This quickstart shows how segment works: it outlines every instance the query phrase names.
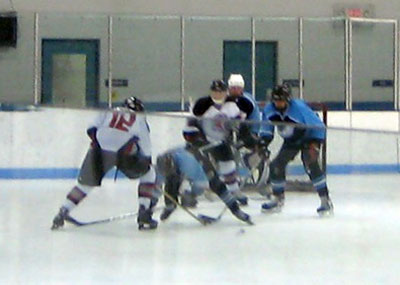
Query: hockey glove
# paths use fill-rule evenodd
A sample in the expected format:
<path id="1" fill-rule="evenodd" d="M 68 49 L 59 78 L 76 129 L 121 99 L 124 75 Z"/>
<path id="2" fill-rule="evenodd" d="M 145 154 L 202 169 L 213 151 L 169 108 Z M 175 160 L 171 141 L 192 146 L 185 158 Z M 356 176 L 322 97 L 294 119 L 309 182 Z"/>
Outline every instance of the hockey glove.
<path id="1" fill-rule="evenodd" d="M 269 157 L 270 153 L 268 147 L 272 140 L 272 138 L 268 137 L 261 137 L 258 142 L 257 147 L 258 151 L 265 154 L 266 157 Z"/>
<path id="2" fill-rule="evenodd" d="M 139 147 L 138 143 L 139 139 L 137 136 L 134 136 L 126 142 L 125 145 L 123 145 L 119 151 L 120 154 L 123 155 L 137 155 L 139 152 Z"/>

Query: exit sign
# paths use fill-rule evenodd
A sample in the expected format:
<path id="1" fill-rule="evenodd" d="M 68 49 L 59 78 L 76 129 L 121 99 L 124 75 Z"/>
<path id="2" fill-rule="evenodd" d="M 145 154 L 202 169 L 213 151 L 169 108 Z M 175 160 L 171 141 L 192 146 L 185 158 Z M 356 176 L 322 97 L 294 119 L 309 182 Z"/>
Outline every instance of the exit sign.
<path id="1" fill-rule="evenodd" d="M 361 18 L 359 17 L 364 17 L 364 10 L 361 8 L 349 8 L 345 9 L 345 15 L 348 17 L 356 17 Z"/>
<path id="2" fill-rule="evenodd" d="M 359 3 L 337 3 L 332 6 L 333 8 L 333 16 L 337 17 L 336 16 L 352 18 L 374 18 L 375 16 L 375 7 L 373 4 Z"/>

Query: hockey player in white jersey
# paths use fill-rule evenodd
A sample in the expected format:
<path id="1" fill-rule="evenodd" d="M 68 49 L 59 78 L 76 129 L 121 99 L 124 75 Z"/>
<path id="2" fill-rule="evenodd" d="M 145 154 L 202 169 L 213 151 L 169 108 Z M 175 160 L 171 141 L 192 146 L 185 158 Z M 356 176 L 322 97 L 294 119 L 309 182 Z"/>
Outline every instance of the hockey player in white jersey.
<path id="1" fill-rule="evenodd" d="M 59 212 L 53 220 L 52 230 L 63 226 L 69 214 L 96 186 L 100 186 L 104 176 L 111 168 L 116 167 L 130 179 L 135 179 L 139 178 L 138 194 L 139 198 L 139 211 L 137 220 L 139 229 L 153 229 L 157 227 L 157 221 L 152 218 L 153 209 L 157 202 L 160 194 L 156 185 L 156 176 L 155 171 L 151 163 L 151 154 L 150 131 L 144 114 L 138 113 L 144 110 L 142 102 L 133 96 L 124 101 L 124 107 L 105 112 L 99 115 L 91 126 L 87 129 L 87 133 L 91 140 L 91 144 L 81 167 L 77 183 L 68 194 Z"/>
<path id="2" fill-rule="evenodd" d="M 251 223 L 250 216 L 240 210 L 237 200 L 241 198 L 238 175 L 229 139 L 231 132 L 230 124 L 234 122 L 230 119 L 239 119 L 244 118 L 245 114 L 241 112 L 235 102 L 230 102 L 226 101 L 228 88 L 225 82 L 221 80 L 214 80 L 210 87 L 211 95 L 198 99 L 193 107 L 192 112 L 198 119 L 191 119 L 188 124 L 199 129 L 201 133 L 199 137 L 204 142 L 203 146 L 196 145 L 192 152 L 198 160 L 202 160 L 201 154 L 207 149 L 207 151 L 216 163 L 217 175 L 210 175 L 210 187 L 225 203 L 236 217 L 246 222 Z M 206 173 L 210 171 L 205 169 Z"/>

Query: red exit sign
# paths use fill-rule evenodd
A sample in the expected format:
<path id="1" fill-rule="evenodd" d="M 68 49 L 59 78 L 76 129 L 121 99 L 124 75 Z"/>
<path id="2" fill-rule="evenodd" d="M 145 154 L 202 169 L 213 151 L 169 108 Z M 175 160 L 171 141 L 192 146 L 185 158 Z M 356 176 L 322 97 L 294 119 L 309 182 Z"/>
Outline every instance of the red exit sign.
<path id="1" fill-rule="evenodd" d="M 364 10 L 360 8 L 347 8 L 345 11 L 346 16 L 349 17 L 364 17 Z"/>

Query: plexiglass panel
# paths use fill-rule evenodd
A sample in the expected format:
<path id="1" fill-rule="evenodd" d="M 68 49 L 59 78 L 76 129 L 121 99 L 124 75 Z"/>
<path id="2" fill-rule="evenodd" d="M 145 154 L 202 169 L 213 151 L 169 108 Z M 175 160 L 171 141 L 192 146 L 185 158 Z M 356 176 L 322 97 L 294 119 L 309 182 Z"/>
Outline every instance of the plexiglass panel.
<path id="1" fill-rule="evenodd" d="M 303 20 L 303 76 L 304 82 L 303 97 L 308 101 L 318 101 L 329 102 L 333 106 L 340 108 L 344 108 L 345 104 L 345 37 L 344 20 L 339 20 L 323 19 L 319 20 L 307 18 Z"/>
<path id="2" fill-rule="evenodd" d="M 391 23 L 366 23 L 352 22 L 352 89 L 353 109 L 372 109 L 376 110 L 383 109 L 393 109 L 393 85 L 390 84 L 390 80 L 393 80 L 394 36 L 394 25 Z"/>

